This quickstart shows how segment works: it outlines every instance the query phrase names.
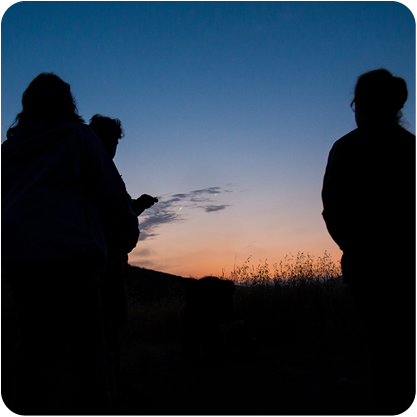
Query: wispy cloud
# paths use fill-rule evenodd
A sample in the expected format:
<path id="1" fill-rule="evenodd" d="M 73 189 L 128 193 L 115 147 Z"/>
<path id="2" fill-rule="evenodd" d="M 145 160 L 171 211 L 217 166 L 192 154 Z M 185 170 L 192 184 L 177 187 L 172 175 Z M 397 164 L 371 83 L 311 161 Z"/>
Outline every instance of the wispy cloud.
<path id="1" fill-rule="evenodd" d="M 229 205 L 209 205 L 205 207 L 204 208 L 205 212 L 214 212 L 224 210 Z"/>
<path id="2" fill-rule="evenodd" d="M 186 209 L 200 209 L 208 213 L 218 212 L 226 209 L 231 205 L 225 204 L 218 204 L 215 198 L 218 194 L 234 192 L 229 189 L 224 191 L 221 187 L 210 187 L 203 189 L 196 190 L 186 193 L 175 194 L 167 199 L 162 199 L 150 209 L 146 211 L 139 217 L 140 229 L 140 240 L 144 240 L 148 238 L 158 236 L 157 229 L 165 224 L 178 223 L 187 221 Z"/>

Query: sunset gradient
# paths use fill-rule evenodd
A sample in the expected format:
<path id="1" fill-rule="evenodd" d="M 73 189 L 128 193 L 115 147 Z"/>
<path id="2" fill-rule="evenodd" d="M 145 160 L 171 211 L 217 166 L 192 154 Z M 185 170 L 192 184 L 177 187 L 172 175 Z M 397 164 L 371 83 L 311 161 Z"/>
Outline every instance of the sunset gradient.
<path id="1" fill-rule="evenodd" d="M 21 95 L 33 78 L 41 72 L 54 72 L 71 85 L 80 113 L 87 122 L 96 113 L 121 119 L 125 134 L 117 150 L 115 162 L 130 194 L 135 198 L 144 193 L 160 197 L 159 202 L 139 217 L 141 236 L 129 259 L 131 264 L 183 276 L 227 275 L 251 255 L 255 265 L 266 260 L 272 264 L 300 251 L 317 257 L 328 251 L 336 263 L 342 253 L 329 236 L 322 218 L 321 187 L 329 150 L 336 140 L 355 128 L 354 115 L 349 107 L 357 77 L 364 72 L 381 67 L 406 80 L 410 96 L 403 110 L 405 128 L 415 134 L 415 21 L 409 6 L 394 2 L 20 2 L 5 10 L 2 22 L 2 89 L 1 138 L 5 140 L 6 131 L 21 108 Z"/>

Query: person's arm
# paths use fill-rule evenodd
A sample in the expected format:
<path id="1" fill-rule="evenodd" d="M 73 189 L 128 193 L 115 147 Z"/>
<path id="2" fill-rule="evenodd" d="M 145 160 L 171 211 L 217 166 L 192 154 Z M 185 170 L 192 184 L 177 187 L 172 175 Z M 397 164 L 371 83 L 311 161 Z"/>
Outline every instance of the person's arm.
<path id="1" fill-rule="evenodd" d="M 132 207 L 129 200 L 125 185 L 118 171 L 106 149 L 95 133 L 93 129 L 84 125 L 80 128 L 85 136 L 82 155 L 84 159 L 83 163 L 90 189 L 93 194 L 103 220 L 104 227 L 110 233 L 116 244 L 123 251 L 130 252 L 136 245 L 139 235 L 138 221 L 137 216 Z"/>
<path id="2" fill-rule="evenodd" d="M 144 211 L 152 206 L 153 204 L 158 202 L 158 199 L 149 195 L 145 194 L 144 194 L 139 197 L 140 198 L 134 199 L 132 199 L 132 206 L 137 216 L 138 216 Z"/>
<path id="3" fill-rule="evenodd" d="M 343 185 L 340 176 L 342 168 L 340 165 L 341 163 L 338 153 L 338 143 L 336 142 L 330 151 L 323 181 L 322 194 L 323 209 L 322 214 L 324 220 L 328 231 L 333 240 L 337 243 L 341 250 L 344 250 L 346 237 L 346 218 L 344 217 L 345 211 L 343 200 Z"/>

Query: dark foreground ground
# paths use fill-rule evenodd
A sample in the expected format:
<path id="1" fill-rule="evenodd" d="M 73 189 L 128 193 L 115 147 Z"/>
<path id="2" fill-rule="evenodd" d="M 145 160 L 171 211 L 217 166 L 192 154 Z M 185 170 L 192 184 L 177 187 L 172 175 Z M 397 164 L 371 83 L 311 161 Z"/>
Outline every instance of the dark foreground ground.
<path id="1" fill-rule="evenodd" d="M 130 364 L 122 366 L 123 379 L 127 382 L 123 413 L 128 414 L 163 415 L 231 415 L 260 415 L 265 414 L 280 415 L 361 415 L 372 414 L 371 383 L 366 355 L 360 353 L 334 352 L 310 353 L 307 347 L 297 352 L 286 352 L 264 348 L 255 357 L 244 360 L 240 359 L 227 364 L 215 363 L 207 359 L 193 364 L 184 364 L 179 348 L 175 346 L 152 345 L 132 347 L 124 350 L 124 362 Z"/>
<path id="2" fill-rule="evenodd" d="M 277 304 L 287 316 L 280 321 L 280 311 L 275 311 L 272 323 L 266 322 L 271 313 L 257 317 L 251 308 L 260 309 L 254 294 L 248 296 L 238 292 L 236 303 L 241 310 L 246 310 L 249 324 L 259 341 L 259 352 L 231 356 L 225 360 L 213 359 L 204 349 L 198 360 L 191 362 L 184 360 L 181 350 L 180 333 L 183 302 L 180 288 L 174 279 L 167 287 L 164 275 L 141 276 L 150 272 L 135 270 L 143 275 L 130 278 L 128 285 L 130 292 L 130 318 L 122 336 L 121 373 L 123 390 L 121 405 L 116 414 L 145 415 L 360 415 L 372 414 L 372 387 L 366 345 L 362 342 L 355 323 L 343 318 L 344 313 L 349 307 L 337 308 L 347 296 L 336 286 L 333 295 L 326 289 L 325 300 L 335 298 L 330 309 L 316 314 L 308 304 L 310 297 L 312 305 L 324 305 L 320 298 L 323 291 L 281 292 L 281 301 Z M 2 323 L 1 382 L 2 396 L 6 403 L 11 393 L 13 346 L 15 342 L 16 330 L 10 296 L 6 288 L 2 285 Z M 157 290 L 159 303 L 142 297 Z M 309 307 L 303 319 L 295 316 L 302 306 Z M 345 345 L 343 337 L 348 331 L 350 341 L 355 334 L 356 342 Z M 268 335 L 268 329 L 275 334 L 279 328 L 282 336 Z M 313 323 L 323 323 L 313 328 L 313 337 L 309 331 Z M 269 298 L 259 298 L 264 306 Z M 300 327 L 295 331 L 291 330 L 298 322 Z M 291 326 L 284 327 L 292 319 Z"/>
<path id="3" fill-rule="evenodd" d="M 147 270 L 132 269 L 128 284 L 132 300 L 131 317 L 144 317 L 140 325 L 132 319 L 123 333 L 122 374 L 125 385 L 125 413 L 152 415 L 259 415 L 263 414 L 282 415 L 361 415 L 372 414 L 372 385 L 366 345 L 347 288 L 336 281 L 331 285 L 282 289 L 271 294 L 269 290 L 236 288 L 235 307 L 242 314 L 251 334 L 258 339 L 259 352 L 232 356 L 223 361 L 210 358 L 209 352 L 203 350 L 198 360 L 191 363 L 185 361 L 180 348 L 181 340 L 176 335 L 180 333 L 181 303 L 170 305 L 169 299 L 181 300 L 181 289 L 173 278 L 168 286 L 161 281 L 156 285 L 164 302 L 149 309 L 136 310 L 134 306 L 148 303 L 140 296 L 153 293 L 153 284 L 166 278 L 162 276 L 147 276 Z M 164 328 L 165 334 L 171 334 L 168 342 L 150 337 L 152 330 L 149 326 Z"/>

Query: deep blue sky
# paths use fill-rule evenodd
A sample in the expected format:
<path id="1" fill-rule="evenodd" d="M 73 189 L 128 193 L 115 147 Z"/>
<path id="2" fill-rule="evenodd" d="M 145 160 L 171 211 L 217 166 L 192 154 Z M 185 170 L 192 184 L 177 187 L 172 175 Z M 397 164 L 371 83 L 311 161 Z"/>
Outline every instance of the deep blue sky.
<path id="1" fill-rule="evenodd" d="M 223 268 L 228 274 L 236 261 L 242 264 L 248 255 L 276 262 L 289 252 L 305 251 L 317 256 L 327 249 L 337 261 L 340 253 L 328 235 L 321 217 L 321 183 L 329 151 L 334 141 L 356 127 L 350 106 L 357 77 L 364 72 L 383 67 L 406 80 L 410 93 L 404 111 L 405 128 L 415 133 L 415 20 L 410 10 L 400 3 L 390 2 L 50 2 L 23 2 L 10 6 L 2 19 L 1 134 L 4 142 L 6 131 L 21 108 L 21 95 L 31 80 L 41 72 L 54 72 L 71 84 L 81 114 L 87 122 L 95 113 L 121 118 L 125 131 L 115 161 L 132 196 L 148 193 L 156 196 L 172 192 L 142 218 L 142 239 L 129 259 L 136 264 L 183 275 L 218 274 Z"/>

